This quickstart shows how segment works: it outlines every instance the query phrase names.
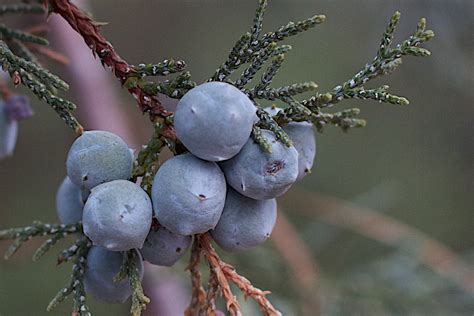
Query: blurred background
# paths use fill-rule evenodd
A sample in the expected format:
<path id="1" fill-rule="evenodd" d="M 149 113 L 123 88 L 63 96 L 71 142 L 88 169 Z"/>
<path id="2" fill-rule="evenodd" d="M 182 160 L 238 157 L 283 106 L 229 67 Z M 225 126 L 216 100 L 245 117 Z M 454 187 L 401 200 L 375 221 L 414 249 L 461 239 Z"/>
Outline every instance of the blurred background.
<path id="1" fill-rule="evenodd" d="M 368 127 L 344 133 L 331 126 L 317 136 L 318 149 L 314 171 L 280 200 L 280 220 L 273 236 L 264 246 L 237 256 L 218 251 L 257 287 L 273 291 L 270 298 L 285 315 L 470 315 L 474 312 L 473 112 L 474 56 L 473 25 L 474 1 L 375 1 L 309 1 L 271 0 L 266 15 L 263 31 L 271 31 L 291 20 L 300 20 L 315 14 L 326 14 L 325 23 L 286 42 L 294 46 L 272 86 L 312 80 L 318 83 L 323 93 L 349 78 L 374 57 L 385 26 L 395 10 L 403 14 L 394 42 L 404 40 L 414 29 L 420 17 L 425 17 L 437 36 L 425 46 L 433 52 L 430 58 L 405 57 L 402 65 L 393 75 L 379 79 L 370 86 L 390 85 L 392 93 L 407 97 L 411 103 L 406 107 L 356 100 L 345 101 L 337 107 L 360 107 Z M 203 83 L 226 57 L 233 44 L 251 25 L 257 1 L 177 0 L 101 0 L 86 4 L 96 20 L 110 23 L 101 30 L 121 56 L 131 63 L 156 62 L 166 58 L 184 59 L 195 81 Z M 55 193 L 65 174 L 65 158 L 74 135 L 49 107 L 31 97 L 37 115 L 21 124 L 19 141 L 13 157 L 0 161 L 0 228 L 23 226 L 35 220 L 55 221 Z M 87 129 L 100 128 L 116 132 L 137 149 L 152 135 L 147 118 L 139 113 L 132 99 L 84 46 L 81 38 L 53 16 L 48 23 L 51 27 L 50 38 L 55 48 L 70 58 L 70 66 L 49 65 L 72 85 L 67 97 L 79 105 L 78 118 Z M 70 266 L 55 267 L 55 254 L 68 244 L 64 242 L 39 262 L 31 263 L 31 256 L 41 241 L 35 240 L 25 245 L 11 261 L 0 261 L 0 315 L 67 315 L 70 311 L 69 300 L 49 314 L 44 310 L 49 301 L 69 280 Z M 148 269 L 146 279 L 147 293 L 155 299 L 148 315 L 179 315 L 189 300 L 189 277 L 184 270 L 188 258 L 184 258 L 172 269 Z M 94 315 L 128 315 L 128 306 L 105 306 L 90 302 Z M 256 306 L 240 297 L 245 315 L 259 315 Z M 0 241 L 0 252 L 9 244 Z"/>

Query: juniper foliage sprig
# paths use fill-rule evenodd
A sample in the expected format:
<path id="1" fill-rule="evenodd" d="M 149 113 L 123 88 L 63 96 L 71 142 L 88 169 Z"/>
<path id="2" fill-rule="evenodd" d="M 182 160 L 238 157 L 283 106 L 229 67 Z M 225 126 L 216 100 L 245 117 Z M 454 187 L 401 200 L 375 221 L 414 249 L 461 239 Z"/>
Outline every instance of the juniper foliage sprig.
<path id="1" fill-rule="evenodd" d="M 372 62 L 367 64 L 351 78 L 342 84 L 335 87 L 332 92 L 317 95 L 301 102 L 306 106 L 315 108 L 319 108 L 331 106 L 339 102 L 344 99 L 354 98 L 369 99 L 395 104 L 406 105 L 409 103 L 407 99 L 387 93 L 388 86 L 384 85 L 375 89 L 366 89 L 364 85 L 374 78 L 392 73 L 396 69 L 401 65 L 403 56 L 416 56 L 423 57 L 430 56 L 430 51 L 419 46 L 434 37 L 434 32 L 431 30 L 426 30 L 426 21 L 423 17 L 419 22 L 415 31 L 409 38 L 392 47 L 393 35 L 400 18 L 400 12 L 395 12 L 390 21 L 384 33 L 377 53 Z"/>
<path id="2" fill-rule="evenodd" d="M 137 266 L 136 265 L 136 261 L 141 259 L 137 253 L 137 250 L 133 249 L 128 251 L 124 255 L 124 259 L 123 263 L 119 272 L 114 279 L 115 282 L 120 282 L 128 278 L 131 287 L 133 291 L 132 296 L 132 304 L 130 312 L 132 316 L 140 316 L 142 310 L 146 309 L 146 305 L 150 303 L 150 299 L 143 293 L 143 288 L 141 282 L 141 277 Z"/>
<path id="3" fill-rule="evenodd" d="M 70 261 L 75 258 L 76 255 L 83 245 L 87 244 L 89 242 L 87 237 L 83 236 L 83 237 L 77 239 L 75 243 L 66 249 L 63 250 L 60 254 L 57 259 L 57 263 L 58 265 L 63 263 L 66 262 Z"/>
<path id="4" fill-rule="evenodd" d="M 158 162 L 161 151 L 164 147 L 175 148 L 164 136 L 164 124 L 158 123 L 154 123 L 154 132 L 147 145 L 143 146 L 143 147 L 138 154 L 137 158 L 134 162 L 134 165 L 132 173 L 132 178 L 135 182 L 138 177 L 142 177 L 140 185 L 146 192 L 151 193 L 151 188 L 154 176 L 158 168 Z"/>
<path id="5" fill-rule="evenodd" d="M 222 65 L 218 67 L 215 73 L 208 81 L 226 81 L 228 76 L 230 75 L 242 65 L 253 60 L 257 63 L 259 58 L 255 58 L 258 53 L 262 55 L 260 59 L 269 57 L 262 53 L 268 46 L 305 31 L 325 21 L 325 15 L 317 15 L 301 21 L 296 22 L 291 22 L 282 26 L 275 31 L 266 33 L 260 38 L 259 37 L 262 26 L 264 12 L 267 5 L 267 1 L 260 1 L 256 12 L 256 16 L 250 32 L 245 33 L 235 44 L 231 50 L 227 59 Z"/>
<path id="6" fill-rule="evenodd" d="M 386 28 L 374 60 L 344 83 L 335 87 L 332 92 L 318 93 L 308 99 L 296 100 L 297 96 L 317 89 L 316 83 L 312 82 L 295 83 L 280 87 L 274 88 L 269 87 L 285 59 L 285 54 L 292 48 L 288 46 L 276 46 L 278 42 L 324 22 L 325 16 L 319 15 L 297 22 L 291 22 L 281 27 L 276 32 L 269 32 L 260 37 L 264 12 L 268 1 L 261 0 L 257 9 L 251 31 L 242 35 L 231 50 L 227 59 L 215 72 L 209 81 L 223 81 L 232 82 L 228 77 L 245 63 L 250 63 L 234 84 L 248 95 L 252 100 L 277 100 L 287 105 L 285 109 L 272 118 L 260 111 L 256 111 L 260 121 L 253 129 L 253 138 L 267 151 L 271 150 L 261 134 L 261 128 L 272 130 L 276 133 L 278 139 L 289 145 L 287 134 L 277 125 L 283 125 L 291 121 L 304 121 L 313 122 L 320 132 L 327 125 L 339 126 L 344 132 L 356 127 L 365 127 L 366 121 L 356 117 L 360 112 L 353 109 L 330 113 L 322 111 L 345 99 L 355 98 L 364 100 L 369 99 L 391 104 L 406 105 L 410 103 L 406 98 L 389 93 L 387 85 L 374 88 L 366 88 L 365 84 L 372 79 L 392 72 L 402 64 L 402 56 L 429 56 L 431 52 L 419 46 L 434 36 L 433 30 L 426 30 L 426 19 L 421 19 L 414 33 L 407 39 L 393 47 L 393 35 L 400 18 L 400 12 L 395 12 Z M 244 88 L 271 57 L 272 59 L 259 81 L 252 89 Z"/>
<path id="7" fill-rule="evenodd" d="M 141 64 L 133 67 L 136 73 L 142 77 L 147 76 L 165 76 L 174 73 L 183 71 L 186 67 L 186 63 L 182 60 L 167 59 L 159 63 L 153 64 Z"/>
<path id="8" fill-rule="evenodd" d="M 40 45 L 49 45 L 49 41 L 42 37 L 27 33 L 20 30 L 10 28 L 2 24 L 0 24 L 0 34 L 1 34 L 3 38 L 11 38 L 16 39 L 22 42 L 25 42 Z"/>
<path id="9" fill-rule="evenodd" d="M 37 254 L 34 256 L 38 258 L 51 248 L 52 244 L 70 234 L 82 232 L 82 223 L 72 224 L 67 225 L 61 224 L 46 224 L 35 220 L 32 225 L 21 228 L 15 228 L 3 230 L 0 230 L 0 240 L 13 240 L 13 242 L 7 250 L 4 256 L 5 259 L 9 259 L 25 242 L 36 236 L 50 236 L 56 241 L 52 242 L 47 242 L 40 247 Z"/>
<path id="10" fill-rule="evenodd" d="M 0 5 L 0 15 L 13 14 L 40 14 L 45 13 L 45 11 L 44 6 L 40 4 L 21 3 L 17 3 L 15 4 L 8 4 Z"/>
<path id="11" fill-rule="evenodd" d="M 35 47 L 47 46 L 49 44 L 48 40 L 35 34 L 0 24 L 0 60 L 3 70 L 9 73 L 13 80 L 14 85 L 22 84 L 32 91 L 37 97 L 50 105 L 58 114 L 76 133 L 81 134 L 83 130 L 82 126 L 78 122 L 71 113 L 76 107 L 73 103 L 57 96 L 57 89 L 62 90 L 68 90 L 69 86 L 62 80 L 39 65 L 38 61 L 32 50 L 39 51 Z M 30 13 L 41 14 L 46 12 L 45 8 L 42 4 L 24 3 L 6 4 L 0 6 L 0 15 L 23 13 Z"/>
<path id="12" fill-rule="evenodd" d="M 37 58 L 25 44 L 17 40 L 13 39 L 5 39 L 5 42 L 12 52 L 17 56 L 26 60 L 34 63 L 38 65 L 39 65 L 38 59 Z"/>
<path id="13" fill-rule="evenodd" d="M 171 98 L 179 99 L 188 91 L 196 86 L 195 82 L 191 80 L 191 74 L 188 72 L 182 72 L 174 78 L 163 81 L 146 81 L 141 77 L 132 76 L 127 79 L 124 84 L 124 87 L 128 89 L 139 88 L 145 93 L 151 95 L 157 96 L 159 94 L 163 94 Z M 154 113 L 152 108 L 150 114 Z M 146 72 L 142 72 L 142 76 Z"/>
<path id="14" fill-rule="evenodd" d="M 60 290 L 48 305 L 46 310 L 50 311 L 54 309 L 57 305 L 66 299 L 69 295 L 73 294 L 73 315 L 82 316 L 90 316 L 91 314 L 86 303 L 86 295 L 83 282 L 86 269 L 86 263 L 87 255 L 92 245 L 90 241 L 86 238 L 80 238 L 76 243 L 77 249 L 75 252 L 72 270 L 71 280 L 67 286 Z"/>

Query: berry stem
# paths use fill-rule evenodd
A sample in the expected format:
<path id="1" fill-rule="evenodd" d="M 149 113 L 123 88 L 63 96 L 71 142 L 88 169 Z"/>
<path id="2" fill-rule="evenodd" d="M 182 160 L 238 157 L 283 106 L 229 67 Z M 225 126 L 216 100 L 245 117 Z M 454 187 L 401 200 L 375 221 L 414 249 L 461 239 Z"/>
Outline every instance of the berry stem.
<path id="1" fill-rule="evenodd" d="M 200 311 L 205 306 L 206 302 L 206 293 L 202 285 L 201 274 L 199 268 L 200 259 L 202 250 L 200 247 L 199 240 L 195 236 L 191 251 L 190 263 L 186 269 L 190 272 L 191 276 L 192 292 L 191 300 L 189 305 L 185 312 L 185 316 L 190 316 L 199 315 Z"/>

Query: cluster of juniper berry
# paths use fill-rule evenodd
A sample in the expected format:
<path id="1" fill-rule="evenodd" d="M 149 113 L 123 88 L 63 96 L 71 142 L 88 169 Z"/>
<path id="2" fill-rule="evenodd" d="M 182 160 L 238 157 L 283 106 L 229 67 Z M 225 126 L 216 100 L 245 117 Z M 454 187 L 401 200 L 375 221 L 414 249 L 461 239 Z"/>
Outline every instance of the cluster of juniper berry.
<path id="1" fill-rule="evenodd" d="M 128 282 L 116 282 L 113 278 L 119 273 L 123 260 L 123 252 L 137 248 L 145 260 L 155 265 L 170 266 L 183 256 L 190 245 L 194 234 L 209 232 L 218 245 L 229 251 L 245 250 L 259 245 L 269 237 L 275 224 L 277 213 L 275 198 L 283 194 L 297 181 L 311 170 L 316 151 L 316 143 L 312 124 L 305 122 L 293 122 L 283 126 L 295 145 L 289 147 L 277 140 L 272 131 L 263 131 L 263 136 L 272 148 L 266 152 L 250 137 L 253 126 L 257 120 L 255 105 L 245 94 L 231 84 L 220 82 L 209 82 L 196 87 L 185 94 L 178 104 L 175 115 L 175 126 L 177 135 L 189 151 L 168 160 L 158 170 L 153 181 L 151 197 L 138 185 L 130 181 L 134 154 L 120 137 L 106 131 L 88 131 L 74 141 L 67 158 L 67 176 L 59 188 L 57 195 L 57 205 L 58 217 L 63 224 L 72 224 L 82 221 L 85 234 L 94 244 L 88 253 L 84 283 L 86 293 L 98 300 L 109 303 L 125 301 L 133 292 Z M 136 264 L 142 276 L 144 270 L 139 255 Z M 267 108 L 268 113 L 273 116 L 279 112 L 278 108 Z"/>

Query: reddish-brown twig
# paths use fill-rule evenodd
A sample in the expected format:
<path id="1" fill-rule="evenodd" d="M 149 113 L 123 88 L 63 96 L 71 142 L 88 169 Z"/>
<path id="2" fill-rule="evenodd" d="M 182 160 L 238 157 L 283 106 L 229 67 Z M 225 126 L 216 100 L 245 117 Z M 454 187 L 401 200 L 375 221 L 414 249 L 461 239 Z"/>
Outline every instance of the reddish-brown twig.
<path id="1" fill-rule="evenodd" d="M 281 313 L 277 311 L 266 297 L 266 295 L 270 293 L 269 291 L 263 291 L 253 286 L 249 280 L 238 274 L 232 266 L 222 261 L 213 247 L 212 248 L 211 240 L 208 234 L 196 235 L 200 243 L 203 253 L 207 260 L 211 268 L 216 274 L 219 285 L 225 300 L 226 300 L 227 306 L 232 315 L 236 312 L 240 313 L 240 310 L 233 311 L 229 309 L 234 303 L 238 309 L 238 303 L 230 290 L 229 281 L 233 283 L 243 292 L 246 297 L 250 297 L 258 303 L 263 314 L 269 316 L 274 316 L 281 315 Z"/>
<path id="2" fill-rule="evenodd" d="M 196 237 L 192 245 L 190 262 L 187 268 L 190 272 L 191 276 L 192 294 L 190 303 L 188 307 L 185 312 L 185 316 L 194 316 L 199 315 L 201 310 L 206 304 L 206 293 L 202 287 L 201 274 L 199 270 L 199 266 L 201 253 L 200 242 L 198 241 Z"/>
<path id="3" fill-rule="evenodd" d="M 240 306 L 238 302 L 232 292 L 226 275 L 223 270 L 224 263 L 223 263 L 215 250 L 212 246 L 210 238 L 207 234 L 197 234 L 196 237 L 202 252 L 208 263 L 212 273 L 214 273 L 220 288 L 221 293 L 226 303 L 226 307 L 229 312 L 232 316 L 241 316 Z"/>
<path id="4" fill-rule="evenodd" d="M 414 254 L 419 261 L 432 269 L 441 276 L 445 277 L 467 291 L 474 294 L 474 268 L 468 264 L 445 245 L 414 228 L 378 212 L 367 208 L 360 207 L 339 199 L 313 192 L 309 193 L 293 188 L 281 201 L 294 211 L 306 216 L 314 217 L 333 225 L 343 227 L 392 247 L 402 247 L 408 243 L 415 249 Z"/>
<path id="5" fill-rule="evenodd" d="M 219 291 L 219 285 L 217 276 L 213 269 L 210 269 L 210 273 L 208 283 L 207 295 L 206 300 L 206 304 L 202 310 L 201 311 L 202 315 L 211 316 L 215 316 L 216 314 L 215 298 L 216 298 Z"/>
<path id="6" fill-rule="evenodd" d="M 292 279 L 295 288 L 299 293 L 302 299 L 301 310 L 304 315 L 319 315 L 321 308 L 321 298 L 318 294 L 318 288 L 319 270 L 315 261 L 312 257 L 312 252 L 301 238 L 291 223 L 284 214 L 283 210 L 279 209 L 276 225 L 272 233 L 271 240 L 275 247 L 281 255 L 285 263 L 289 266 L 292 271 Z"/>
<path id="7" fill-rule="evenodd" d="M 134 71 L 130 64 L 120 57 L 113 47 L 100 32 L 100 25 L 92 20 L 88 15 L 75 5 L 68 0 L 50 0 L 49 3 L 53 12 L 58 14 L 69 23 L 72 28 L 83 37 L 84 41 L 91 50 L 95 56 L 98 56 L 104 66 L 108 67 L 120 81 L 123 86 L 128 78 L 134 75 Z M 145 113 L 149 113 L 151 118 L 169 116 L 171 113 L 165 110 L 158 100 L 156 96 L 147 93 L 139 87 L 130 87 L 128 90 L 136 100 L 141 111 Z M 171 130 L 168 136 L 174 139 L 174 134 Z"/>
<path id="8" fill-rule="evenodd" d="M 267 291 L 263 291 L 259 289 L 254 287 L 249 280 L 242 276 L 238 274 L 232 266 L 223 262 L 221 263 L 222 269 L 227 279 L 232 282 L 244 293 L 246 297 L 250 297 L 254 299 L 258 304 L 263 314 L 269 316 L 281 316 L 281 313 L 277 311 L 266 297 L 271 292 Z"/>

